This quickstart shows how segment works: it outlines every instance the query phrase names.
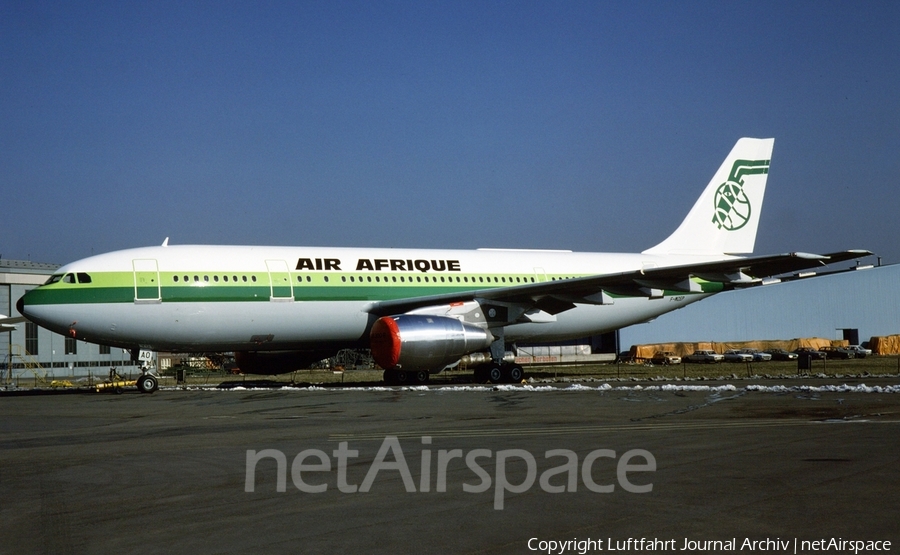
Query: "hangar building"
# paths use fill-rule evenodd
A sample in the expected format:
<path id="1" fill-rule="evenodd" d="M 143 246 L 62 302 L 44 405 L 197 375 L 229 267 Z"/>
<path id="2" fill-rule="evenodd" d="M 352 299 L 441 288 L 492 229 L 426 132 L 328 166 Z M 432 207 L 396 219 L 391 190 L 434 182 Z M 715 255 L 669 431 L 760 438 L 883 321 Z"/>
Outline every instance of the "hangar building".
<path id="1" fill-rule="evenodd" d="M 858 341 L 850 340 L 851 344 L 868 341 L 871 337 L 900 334 L 900 264 L 866 268 L 777 284 L 721 293 L 660 317 L 650 323 L 634 325 L 620 330 L 620 346 L 623 351 L 634 345 L 679 342 L 731 342 L 757 340 L 773 340 L 815 337 L 830 339 L 846 339 L 845 330 L 858 330 Z"/>

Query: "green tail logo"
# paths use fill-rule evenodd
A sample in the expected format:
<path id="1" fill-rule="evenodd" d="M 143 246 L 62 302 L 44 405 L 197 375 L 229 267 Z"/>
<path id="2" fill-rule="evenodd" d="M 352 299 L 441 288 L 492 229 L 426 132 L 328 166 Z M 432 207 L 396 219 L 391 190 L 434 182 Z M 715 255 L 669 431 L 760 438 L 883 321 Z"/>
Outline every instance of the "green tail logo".
<path id="1" fill-rule="evenodd" d="M 729 231 L 735 231 L 745 226 L 750 219 L 752 211 L 752 207 L 743 189 L 745 175 L 768 174 L 770 160 L 736 160 L 727 181 L 718 187 L 714 200 L 714 215 L 711 221 L 720 229 L 724 228 Z"/>

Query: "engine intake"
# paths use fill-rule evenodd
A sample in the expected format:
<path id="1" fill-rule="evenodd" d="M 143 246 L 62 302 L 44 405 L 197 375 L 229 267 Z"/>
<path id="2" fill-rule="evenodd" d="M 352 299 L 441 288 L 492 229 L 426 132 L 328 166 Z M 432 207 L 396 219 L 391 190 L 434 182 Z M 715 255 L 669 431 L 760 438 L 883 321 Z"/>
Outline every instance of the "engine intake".
<path id="1" fill-rule="evenodd" d="M 381 318 L 375 322 L 370 333 L 370 343 L 372 355 L 376 363 L 385 370 L 401 369 L 408 371 L 427 370 L 433 372 L 437 372 L 455 363 L 463 356 L 489 347 L 495 338 L 489 331 L 453 318 L 419 315 L 401 315 Z"/>

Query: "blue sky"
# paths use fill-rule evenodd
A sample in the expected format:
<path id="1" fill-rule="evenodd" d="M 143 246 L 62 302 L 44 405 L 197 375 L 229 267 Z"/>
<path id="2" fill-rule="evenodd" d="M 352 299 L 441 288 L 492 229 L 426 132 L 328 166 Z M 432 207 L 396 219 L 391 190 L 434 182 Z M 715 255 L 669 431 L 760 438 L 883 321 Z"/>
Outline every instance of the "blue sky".
<path id="1" fill-rule="evenodd" d="M 734 143 L 741 136 L 776 137 L 756 253 L 868 248 L 891 263 L 900 261 L 900 2 L 171 2 L 14 2 L 0 1 L 0 249 L 3 258 L 62 263 L 105 251 L 162 243 L 186 243 L 465 248 L 491 247 L 572 249 L 582 251 L 638 251 L 658 243 L 678 225 Z"/>

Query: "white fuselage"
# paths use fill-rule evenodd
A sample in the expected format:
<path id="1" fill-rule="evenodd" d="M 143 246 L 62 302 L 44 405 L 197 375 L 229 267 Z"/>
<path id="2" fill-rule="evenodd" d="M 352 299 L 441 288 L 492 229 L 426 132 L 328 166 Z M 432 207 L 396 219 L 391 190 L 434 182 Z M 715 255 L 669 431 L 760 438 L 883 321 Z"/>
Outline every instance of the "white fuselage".
<path id="1" fill-rule="evenodd" d="M 124 250 L 79 260 L 59 269 L 55 283 L 45 285 L 23 297 L 26 317 L 54 331 L 98 343 L 131 348 L 178 351 L 277 350 L 367 346 L 369 328 L 377 318 L 366 310 L 379 301 L 505 287 L 707 261 L 713 257 L 571 252 L 557 251 L 372 249 L 298 247 L 202 246 L 164 246 Z M 667 293 L 660 296 L 617 296 L 605 304 L 585 304 L 536 321 L 505 326 L 506 341 L 553 341 L 579 338 L 642 322 L 705 297 L 710 293 Z"/>

